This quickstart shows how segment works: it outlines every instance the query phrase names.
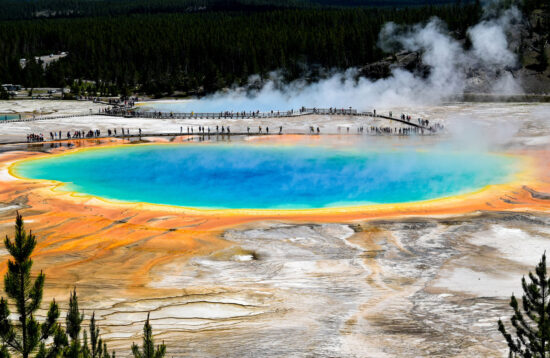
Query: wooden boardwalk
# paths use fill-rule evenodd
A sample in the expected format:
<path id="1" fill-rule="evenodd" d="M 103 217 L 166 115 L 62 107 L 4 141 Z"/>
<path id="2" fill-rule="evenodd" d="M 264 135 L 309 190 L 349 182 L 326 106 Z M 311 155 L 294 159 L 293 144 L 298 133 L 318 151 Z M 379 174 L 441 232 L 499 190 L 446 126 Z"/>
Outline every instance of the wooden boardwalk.
<path id="1" fill-rule="evenodd" d="M 402 123 L 409 126 L 430 131 L 430 128 L 414 122 L 391 116 L 382 115 L 371 112 L 360 112 L 351 108 L 347 109 L 317 108 L 304 108 L 300 110 L 260 112 L 259 111 L 253 112 L 228 112 L 184 112 L 180 113 L 168 112 L 140 112 L 120 110 L 109 112 L 87 113 L 68 115 L 49 115 L 37 117 L 34 116 L 20 119 L 4 120 L 0 120 L 0 124 L 18 122 L 26 122 L 78 117 L 93 116 L 97 115 L 130 118 L 171 119 L 202 119 L 223 120 L 228 119 L 232 120 L 247 119 L 276 119 L 289 118 L 313 115 L 348 116 L 356 116 L 377 118 L 381 118 Z"/>

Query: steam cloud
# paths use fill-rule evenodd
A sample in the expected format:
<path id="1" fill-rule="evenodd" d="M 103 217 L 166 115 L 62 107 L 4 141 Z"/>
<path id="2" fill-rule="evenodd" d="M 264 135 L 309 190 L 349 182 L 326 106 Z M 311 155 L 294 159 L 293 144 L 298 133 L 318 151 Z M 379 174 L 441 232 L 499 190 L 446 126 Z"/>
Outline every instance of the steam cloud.
<path id="1" fill-rule="evenodd" d="M 522 92 L 521 86 L 509 70 L 517 66 L 517 58 L 510 49 L 509 30 L 521 20 L 521 12 L 514 7 L 501 11 L 497 16 L 493 7 L 487 7 L 487 13 L 491 12 L 478 24 L 468 29 L 467 33 L 472 45 L 469 50 L 465 50 L 463 44 L 451 37 L 444 23 L 435 17 L 426 24 L 418 24 L 409 28 L 388 22 L 379 33 L 379 45 L 383 50 L 394 53 L 400 51 L 417 52 L 421 54 L 422 63 L 429 67 L 429 75 L 424 76 L 399 68 L 393 68 L 391 74 L 388 78 L 373 81 L 362 77 L 358 79 L 359 69 L 353 68 L 330 76 L 313 84 L 300 80 L 283 85 L 277 73 L 273 73 L 260 89 L 252 92 L 244 88 L 239 88 L 220 92 L 197 101 L 193 101 L 185 103 L 185 110 L 200 112 L 275 110 L 297 109 L 303 106 L 310 107 L 329 107 L 346 108 L 350 106 L 362 110 L 381 107 L 402 106 L 412 106 L 422 104 L 436 104 L 454 95 L 459 95 L 467 91 L 478 91 L 499 94 L 518 94 Z M 165 104 L 162 109 L 166 110 L 181 111 L 181 104 Z M 250 78 L 251 83 L 260 80 L 257 76 Z"/>

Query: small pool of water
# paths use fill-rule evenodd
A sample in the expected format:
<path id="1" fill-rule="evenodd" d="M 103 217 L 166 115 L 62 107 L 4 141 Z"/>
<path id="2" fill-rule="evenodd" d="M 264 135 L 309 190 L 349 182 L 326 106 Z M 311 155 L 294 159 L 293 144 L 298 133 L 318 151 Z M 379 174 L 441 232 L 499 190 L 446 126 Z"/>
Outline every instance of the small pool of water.
<path id="1" fill-rule="evenodd" d="M 17 114 L 1 114 L 0 112 L 0 121 L 7 120 L 11 120 L 18 119 L 20 118 L 19 116 L 21 115 Z"/>
<path id="2" fill-rule="evenodd" d="M 49 158 L 23 161 L 13 167 L 15 174 L 26 178 L 55 180 L 65 183 L 65 189 L 111 199 L 133 202 L 144 202 L 202 208 L 301 209 L 410 202 L 439 198 L 479 190 L 487 185 L 509 182 L 517 170 L 517 159 L 507 156 L 481 153 L 401 150 L 378 151 L 353 149 L 337 149 L 320 146 L 285 146 L 238 143 L 234 144 L 172 144 L 138 145 L 91 149 Z"/>

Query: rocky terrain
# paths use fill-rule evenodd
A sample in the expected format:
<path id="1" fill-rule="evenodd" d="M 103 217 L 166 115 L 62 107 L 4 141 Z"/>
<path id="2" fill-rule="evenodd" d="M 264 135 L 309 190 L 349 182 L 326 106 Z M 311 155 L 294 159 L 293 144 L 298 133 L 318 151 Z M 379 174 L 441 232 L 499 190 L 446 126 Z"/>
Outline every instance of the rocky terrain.
<path id="1" fill-rule="evenodd" d="M 465 69 L 465 78 L 464 99 L 474 101 L 488 101 L 498 99 L 506 99 L 487 95 L 493 93 L 494 78 L 507 72 L 521 86 L 521 90 L 516 93 L 505 93 L 511 100 L 550 101 L 550 67 L 548 63 L 550 56 L 550 37 L 548 29 L 550 28 L 550 12 L 546 7 L 534 11 L 527 17 L 523 17 L 520 22 L 508 28 L 509 47 L 517 56 L 516 65 L 503 68 L 497 68 L 490 66 L 471 66 Z M 374 79 L 386 78 L 396 69 L 403 69 L 411 72 L 420 77 L 427 77 L 432 69 L 422 61 L 422 52 L 416 51 L 400 51 L 380 61 L 363 66 L 360 70 L 361 75 Z M 465 38 L 458 42 L 467 49 L 469 45 Z M 457 93 L 458 98 L 463 97 Z"/>

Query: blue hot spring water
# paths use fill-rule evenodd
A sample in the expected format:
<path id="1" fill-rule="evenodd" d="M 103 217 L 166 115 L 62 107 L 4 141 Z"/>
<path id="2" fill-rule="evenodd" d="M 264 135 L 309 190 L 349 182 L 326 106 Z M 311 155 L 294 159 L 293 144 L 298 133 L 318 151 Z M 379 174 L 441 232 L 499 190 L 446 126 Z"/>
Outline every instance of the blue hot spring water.
<path id="1" fill-rule="evenodd" d="M 0 114 L 0 121 L 6 120 L 10 120 L 19 119 L 19 115 L 17 114 Z"/>
<path id="2" fill-rule="evenodd" d="M 474 191 L 490 184 L 497 184 L 512 180 L 517 167 L 516 159 L 499 155 L 462 152 L 414 151 L 378 151 L 340 150 L 319 146 L 292 146 L 243 144 L 229 144 L 140 145 L 93 149 L 60 156 L 21 162 L 15 166 L 15 173 L 26 178 L 56 180 L 65 183 L 64 189 L 122 201 L 143 202 L 202 208 L 301 209 L 421 201 Z"/>

